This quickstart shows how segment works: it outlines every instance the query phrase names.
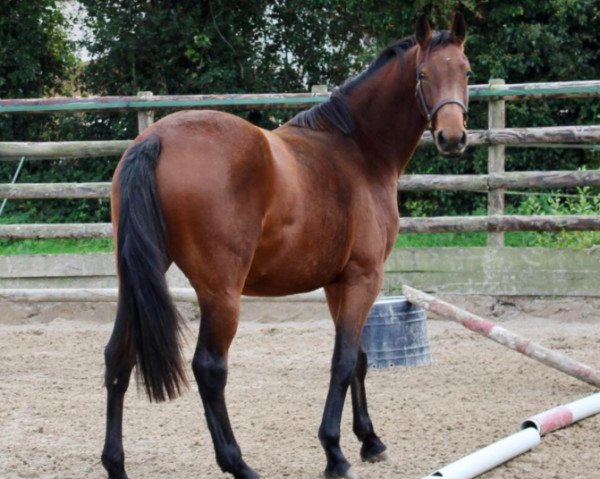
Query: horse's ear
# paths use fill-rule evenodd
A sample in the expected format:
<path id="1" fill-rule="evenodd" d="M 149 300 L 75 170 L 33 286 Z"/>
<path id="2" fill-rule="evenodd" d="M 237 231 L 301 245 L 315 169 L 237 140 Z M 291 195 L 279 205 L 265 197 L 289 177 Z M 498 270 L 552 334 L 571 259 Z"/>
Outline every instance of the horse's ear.
<path id="1" fill-rule="evenodd" d="M 426 15 L 423 14 L 418 17 L 416 24 L 416 32 L 415 37 L 419 45 L 422 50 L 426 50 L 432 37 L 432 33 L 430 25 Z"/>
<path id="2" fill-rule="evenodd" d="M 459 12 L 454 12 L 453 18 L 451 27 L 450 32 L 453 41 L 461 45 L 465 43 L 466 37 L 466 23 L 463 15 Z"/>

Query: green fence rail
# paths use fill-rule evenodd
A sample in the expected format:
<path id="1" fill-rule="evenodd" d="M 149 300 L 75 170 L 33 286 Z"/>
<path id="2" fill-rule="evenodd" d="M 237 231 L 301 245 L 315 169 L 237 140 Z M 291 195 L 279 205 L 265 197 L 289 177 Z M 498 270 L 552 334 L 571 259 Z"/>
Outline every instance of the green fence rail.
<path id="1" fill-rule="evenodd" d="M 138 111 L 164 109 L 222 109 L 239 110 L 262 109 L 303 109 L 325 101 L 329 98 L 329 93 L 290 93 L 274 94 L 265 94 L 192 95 L 160 95 L 143 97 L 132 96 L 82 97 L 72 98 L 68 97 L 36 99 L 0 99 L 0 114 L 17 113 L 52 113 L 104 111 L 120 111 L 129 110 Z M 487 101 L 496 99 L 513 100 L 525 100 L 545 98 L 571 98 L 600 97 L 600 81 L 579 81 L 573 82 L 514 84 L 492 88 L 487 84 L 473 85 L 469 87 L 470 101 Z"/>

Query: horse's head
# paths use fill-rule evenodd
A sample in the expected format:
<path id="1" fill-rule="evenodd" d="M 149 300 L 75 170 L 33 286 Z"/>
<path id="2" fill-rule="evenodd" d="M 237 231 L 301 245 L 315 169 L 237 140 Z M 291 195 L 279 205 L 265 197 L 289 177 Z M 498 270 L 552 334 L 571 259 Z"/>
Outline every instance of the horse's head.
<path id="1" fill-rule="evenodd" d="M 437 36 L 444 41 L 432 42 L 432 32 L 426 16 L 419 17 L 416 27 L 416 40 L 418 45 L 417 64 L 417 83 L 416 94 L 419 107 L 426 118 L 439 152 L 446 156 L 457 156 L 463 153 L 467 145 L 467 136 L 466 127 L 468 104 L 468 79 L 471 74 L 469 63 L 463 48 L 466 36 L 466 25 L 462 14 L 455 13 L 451 28 L 447 35 Z"/>

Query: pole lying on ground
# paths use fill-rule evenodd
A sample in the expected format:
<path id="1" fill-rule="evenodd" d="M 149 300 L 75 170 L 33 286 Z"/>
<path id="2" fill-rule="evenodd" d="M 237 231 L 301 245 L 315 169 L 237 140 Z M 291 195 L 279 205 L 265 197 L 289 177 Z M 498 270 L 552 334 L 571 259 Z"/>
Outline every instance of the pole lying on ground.
<path id="1" fill-rule="evenodd" d="M 592 395 L 543 412 L 531 417 L 522 423 L 520 431 L 443 467 L 424 479 L 442 478 L 447 479 L 472 479 L 531 449 L 539 444 L 542 436 L 550 432 L 570 425 L 580 420 L 600 413 L 600 392 Z"/>
<path id="2" fill-rule="evenodd" d="M 445 466 L 424 479 L 444 478 L 445 479 L 472 479 L 516 457 L 538 445 L 541 441 L 541 437 L 536 429 L 532 427 L 528 427 L 515 434 L 504 438 L 454 462 Z"/>
<path id="3" fill-rule="evenodd" d="M 408 300 L 439 316 L 458 322 L 467 328 L 484 336 L 508 348 L 519 352 L 546 365 L 594 386 L 600 387 L 600 373 L 587 365 L 574 360 L 559 352 L 555 351 L 515 334 L 504 328 L 496 325 L 492 322 L 419 290 L 403 285 L 402 291 Z"/>
<path id="4" fill-rule="evenodd" d="M 589 396 L 548 410 L 531 417 L 522 423 L 521 429 L 534 428 L 539 432 L 540 436 L 544 435 L 555 430 L 569 426 L 583 419 L 600 413 L 600 392 Z"/>

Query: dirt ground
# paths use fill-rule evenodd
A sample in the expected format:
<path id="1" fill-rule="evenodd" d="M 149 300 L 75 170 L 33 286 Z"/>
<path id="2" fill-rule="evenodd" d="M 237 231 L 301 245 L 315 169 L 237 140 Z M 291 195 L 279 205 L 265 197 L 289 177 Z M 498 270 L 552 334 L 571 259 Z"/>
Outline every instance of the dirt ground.
<path id="1" fill-rule="evenodd" d="M 388 447 L 389 461 L 376 464 L 363 464 L 359 457 L 359 444 L 352 434 L 348 407 L 345 411 L 342 424 L 342 446 L 361 479 L 418 479 L 468 453 L 517 431 L 521 422 L 534 413 L 595 393 L 594 388 L 512 352 L 449 321 L 430 319 L 428 325 L 433 364 L 425 367 L 371 370 L 366 381 L 370 410 L 377 431 Z M 99 460 L 104 432 L 103 348 L 111 332 L 112 305 L 48 305 L 26 306 L 4 304 L 0 306 L 0 478 L 78 479 L 106 477 Z M 231 419 L 246 461 L 266 478 L 318 478 L 324 467 L 324 455 L 316 437 L 326 393 L 333 333 L 326 309 L 322 304 L 248 303 L 243 306 L 242 321 L 230 355 L 230 377 L 227 393 Z M 133 386 L 127 394 L 124 425 L 126 464 L 131 478 L 225 479 L 215 463 L 212 446 L 195 386 L 172 403 L 151 404 Z M 450 298 L 488 316 L 507 328 L 596 367 L 600 367 L 600 313 L 598 300 L 557 300 L 466 298 Z M 481 477 L 489 479 L 558 478 L 597 478 L 600 467 L 600 417 L 594 417 L 546 436 L 538 447 Z M 198 322 L 192 319 L 186 356 L 191 359 Z M 197 314 L 189 309 L 191 319 Z"/>

